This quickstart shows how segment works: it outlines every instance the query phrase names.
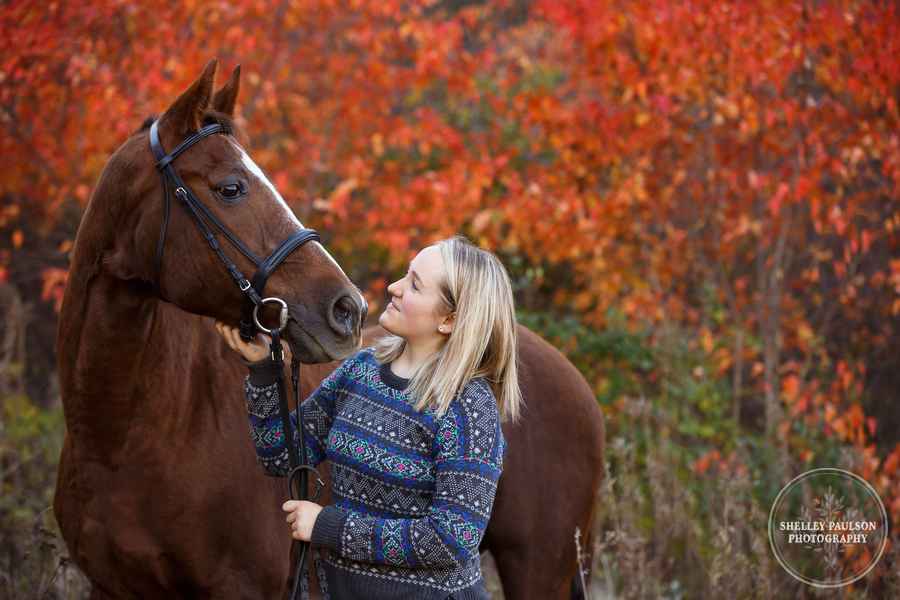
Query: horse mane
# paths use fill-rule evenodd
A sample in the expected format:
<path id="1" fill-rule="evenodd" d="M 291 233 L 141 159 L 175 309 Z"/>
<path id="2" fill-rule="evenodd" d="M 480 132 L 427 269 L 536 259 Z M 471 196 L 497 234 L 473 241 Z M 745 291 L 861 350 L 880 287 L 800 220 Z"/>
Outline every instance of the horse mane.
<path id="1" fill-rule="evenodd" d="M 217 124 L 221 125 L 245 148 L 249 148 L 249 138 L 234 118 L 224 113 L 214 110 L 209 110 L 204 114 L 202 126 Z M 158 119 L 159 115 L 150 115 L 145 120 L 137 131 L 133 132 L 132 137 L 137 134 L 147 130 L 151 127 L 152 123 Z"/>

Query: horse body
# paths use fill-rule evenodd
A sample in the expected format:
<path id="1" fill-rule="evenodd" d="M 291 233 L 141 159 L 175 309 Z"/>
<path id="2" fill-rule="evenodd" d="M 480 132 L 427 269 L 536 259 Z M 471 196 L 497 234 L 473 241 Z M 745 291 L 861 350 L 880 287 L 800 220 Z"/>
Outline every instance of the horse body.
<path id="1" fill-rule="evenodd" d="M 181 206 L 172 206 L 161 266 L 158 297 L 153 285 L 164 196 L 145 125 L 109 159 L 79 228 L 59 321 L 57 353 L 67 433 L 60 459 L 54 510 L 70 554 L 92 584 L 91 598 L 287 598 L 296 555 L 280 507 L 287 491 L 284 482 L 263 476 L 255 460 L 240 386 L 246 369 L 214 331 L 213 318 L 237 325 L 245 298 Z M 520 374 L 527 408 L 521 423 L 503 426 L 510 447 L 483 546 L 494 555 L 508 600 L 563 599 L 576 572 L 574 529 L 590 534 L 603 463 L 603 423 L 598 405 L 583 378 L 561 354 L 532 333 L 520 327 Z M 271 276 L 265 293 L 287 301 L 290 319 L 283 334 L 292 355 L 309 364 L 341 360 L 359 350 L 366 302 L 320 245 L 310 242 L 293 251 Z M 301 227 L 273 187 L 231 136 L 216 134 L 204 139 L 174 163 L 180 175 L 211 211 L 261 257 Z M 239 87 L 239 71 L 214 95 L 212 91 L 216 65 L 213 60 L 198 80 L 158 120 L 162 144 L 170 150 L 209 120 L 230 120 Z M 302 374 L 302 389 L 308 393 L 339 363 L 306 366 Z M 245 194 L 238 202 L 215 194 L 222 184 L 236 184 Z M 231 257 L 245 274 L 255 266 L 238 254 Z"/>
<path id="2" fill-rule="evenodd" d="M 493 509 L 483 544 L 494 556 L 507 600 L 567 599 L 573 581 L 579 584 L 575 532 L 581 531 L 580 543 L 588 570 L 597 496 L 603 471 L 605 442 L 603 418 L 594 394 L 577 369 L 556 349 L 532 332 L 520 326 L 520 382 L 526 407 L 520 424 L 504 424 L 503 431 L 508 443 L 508 450 Z"/>

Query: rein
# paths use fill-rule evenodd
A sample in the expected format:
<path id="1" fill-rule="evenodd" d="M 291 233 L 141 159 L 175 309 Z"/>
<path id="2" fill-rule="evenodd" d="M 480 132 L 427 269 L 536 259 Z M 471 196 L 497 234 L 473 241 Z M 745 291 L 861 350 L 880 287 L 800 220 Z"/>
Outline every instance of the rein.
<path id="1" fill-rule="evenodd" d="M 258 328 L 271 336 L 270 349 L 276 381 L 282 430 L 288 450 L 291 469 L 288 479 L 288 495 L 291 500 L 306 500 L 308 496 L 308 484 L 307 471 L 314 473 L 318 479 L 312 502 L 316 504 L 325 485 L 318 470 L 307 464 L 307 453 L 304 441 L 304 412 L 299 385 L 299 362 L 293 357 L 291 361 L 292 381 L 297 409 L 297 430 L 299 434 L 299 452 L 290 418 L 290 410 L 287 402 L 286 389 L 284 354 L 280 338 L 280 328 L 265 329 L 259 324 L 254 310 L 254 319 Z M 307 556 L 311 543 L 298 541 L 299 547 L 299 561 L 291 596 L 292 600 L 298 598 L 298 592 L 301 600 L 309 600 L 309 584 L 307 570 Z M 323 560 L 319 549 L 313 549 L 314 561 L 323 600 L 330 600 Z M 287 306 L 282 300 L 275 298 L 267 298 L 262 302 L 275 301 L 281 303 L 282 322 L 286 321 Z M 298 496 L 294 497 L 295 478 L 299 476 L 296 482 Z"/>
<path id="2" fill-rule="evenodd" d="M 169 182 L 174 187 L 175 194 L 210 246 L 218 255 L 246 297 L 240 323 L 240 336 L 245 341 L 250 341 L 255 335 L 254 326 L 271 337 L 270 349 L 275 372 L 283 431 L 285 435 L 292 469 L 288 477 L 288 495 L 291 500 L 308 498 L 308 481 L 306 470 L 315 473 L 318 481 L 313 500 L 317 502 L 324 485 L 319 472 L 313 467 L 307 465 L 306 447 L 303 438 L 303 410 L 299 387 L 299 363 L 295 358 L 291 360 L 293 389 L 296 397 L 299 433 L 301 440 L 299 454 L 291 426 L 284 370 L 284 353 L 279 334 L 287 326 L 288 314 L 287 304 L 279 298 L 261 298 L 266 281 L 277 266 L 296 248 L 308 241 L 319 241 L 319 236 L 314 230 L 305 228 L 294 233 L 285 240 L 265 259 L 261 259 L 220 223 L 178 175 L 172 165 L 173 161 L 200 140 L 217 133 L 229 134 L 228 128 L 220 124 L 209 125 L 185 139 L 168 155 L 162 149 L 156 120 L 150 127 L 150 145 L 163 181 L 164 194 L 163 215 L 158 245 L 154 276 L 154 289 L 158 298 L 163 299 L 159 287 L 161 268 L 169 211 Z M 239 251 L 258 267 L 251 281 L 247 280 L 229 257 L 205 222 L 204 218 Z M 299 542 L 299 562 L 291 598 L 309 599 L 307 567 L 306 561 L 310 542 Z M 281 305 L 278 327 L 267 329 L 258 321 L 258 310 L 271 301 Z M 314 559 L 323 600 L 330 599 L 320 551 L 315 549 Z M 297 475 L 298 498 L 294 497 L 294 482 Z"/>

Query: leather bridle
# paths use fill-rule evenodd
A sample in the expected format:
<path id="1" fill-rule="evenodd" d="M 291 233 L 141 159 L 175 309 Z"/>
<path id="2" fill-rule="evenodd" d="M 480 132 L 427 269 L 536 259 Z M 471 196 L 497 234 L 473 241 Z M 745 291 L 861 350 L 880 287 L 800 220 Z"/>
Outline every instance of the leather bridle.
<path id="1" fill-rule="evenodd" d="M 317 502 L 324 485 L 318 471 L 307 464 L 306 447 L 301 434 L 299 450 L 291 433 L 290 412 L 287 402 L 284 357 L 279 333 L 287 324 L 287 304 L 279 298 L 261 298 L 264 286 L 271 273 L 294 249 L 311 240 L 319 241 L 319 236 L 314 230 L 306 228 L 299 230 L 286 239 L 265 259 L 261 259 L 218 221 L 174 170 L 173 161 L 195 144 L 206 137 L 218 133 L 229 134 L 228 129 L 220 123 L 206 126 L 183 141 L 168 155 L 162 149 L 156 120 L 150 127 L 150 144 L 163 181 L 164 193 L 163 216 L 158 245 L 154 276 L 154 288 L 158 297 L 162 299 L 159 286 L 161 266 L 169 212 L 169 182 L 174 187 L 175 195 L 246 296 L 240 326 L 240 335 L 244 341 L 250 341 L 255 335 L 255 328 L 269 335 L 271 340 L 270 346 L 279 399 L 280 416 L 292 469 L 288 478 L 288 494 L 291 499 L 308 499 L 307 471 L 313 472 L 319 479 L 312 502 Z M 205 222 L 204 218 L 236 248 L 258 267 L 251 281 L 247 280 L 229 257 Z M 299 562 L 291 597 L 309 599 L 306 559 L 310 544 L 302 541 L 299 545 Z M 281 306 L 279 326 L 269 329 L 262 327 L 257 317 L 257 311 L 269 302 L 278 302 Z M 293 387 L 296 397 L 299 431 L 304 432 L 303 406 L 299 388 L 299 363 L 295 357 L 291 362 Z M 315 549 L 314 559 L 323 599 L 328 600 L 329 596 L 321 554 Z M 294 485 L 298 488 L 298 498 L 294 498 Z"/>
<path id="2" fill-rule="evenodd" d="M 154 276 L 154 288 L 160 299 L 160 272 L 169 212 L 169 181 L 173 186 L 176 196 L 212 248 L 218 255 L 246 297 L 240 325 L 241 338 L 248 342 L 255 335 L 254 322 L 254 312 L 265 305 L 262 296 L 265 284 L 274 269 L 295 249 L 306 242 L 320 239 L 314 230 L 306 228 L 297 231 L 281 243 L 265 260 L 261 259 L 215 218 L 188 186 L 177 174 L 172 164 L 174 160 L 199 141 L 216 133 L 230 134 L 224 125 L 216 123 L 206 126 L 183 141 L 167 156 L 159 139 L 158 121 L 154 121 L 150 129 L 150 144 L 163 180 L 164 193 L 163 216 L 158 245 Z M 247 280 L 229 257 L 205 222 L 204 218 L 239 251 L 258 267 L 251 281 Z"/>

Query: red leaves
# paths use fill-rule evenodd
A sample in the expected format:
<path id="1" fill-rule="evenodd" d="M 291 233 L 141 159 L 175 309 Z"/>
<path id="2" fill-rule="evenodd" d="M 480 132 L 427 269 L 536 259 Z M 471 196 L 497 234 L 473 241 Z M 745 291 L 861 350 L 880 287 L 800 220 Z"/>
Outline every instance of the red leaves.
<path id="1" fill-rule="evenodd" d="M 836 3 L 806 13 L 801 6 L 772 1 L 707 2 L 536 0 L 530 14 L 511 25 L 506 2 L 473 3 L 457 11 L 429 2 L 360 2 L 350 11 L 329 2 L 302 0 L 274 8 L 245 1 L 199 6 L 177 0 L 161 6 L 108 1 L 53 4 L 25 0 L 1 5 L 0 100 L 0 149 L 8 164 L 0 192 L 13 206 L 0 207 L 0 223 L 13 232 L 21 212 L 47 221 L 41 231 L 51 231 L 60 214 L 83 209 L 107 156 L 150 114 L 161 110 L 217 51 L 225 72 L 240 61 L 245 73 L 238 118 L 253 138 L 252 153 L 309 226 L 321 228 L 337 258 L 362 277 L 393 277 L 415 248 L 459 229 L 543 272 L 532 284 L 553 286 L 553 300 L 601 326 L 612 311 L 641 327 L 667 321 L 690 329 L 705 323 L 714 347 L 725 347 L 738 328 L 760 341 L 743 356 L 748 379 L 787 393 L 801 412 L 817 406 L 810 373 L 765 371 L 762 348 L 768 338 L 784 355 L 825 356 L 823 314 L 849 321 L 860 298 L 873 298 L 884 315 L 900 314 L 900 267 L 877 263 L 896 254 L 900 187 L 900 117 L 894 92 L 900 85 L 898 54 L 900 14 L 881 3 L 851 5 L 848 18 Z M 50 272 L 44 292 L 58 300 L 64 279 Z M 840 388 L 829 393 L 834 402 L 854 389 L 835 373 Z M 796 380 L 761 381 L 782 375 Z"/>
<path id="2" fill-rule="evenodd" d="M 783 182 L 778 185 L 777 191 L 773 197 L 767 202 L 767 207 L 772 215 L 779 215 L 781 203 L 788 194 L 790 190 L 789 184 Z"/>
<path id="3" fill-rule="evenodd" d="M 46 302 L 50 300 L 54 300 L 54 308 L 56 313 L 59 313 L 63 294 L 68 276 L 68 270 L 50 268 L 44 270 L 41 275 L 43 282 L 43 287 L 41 297 L 42 301 Z"/>

